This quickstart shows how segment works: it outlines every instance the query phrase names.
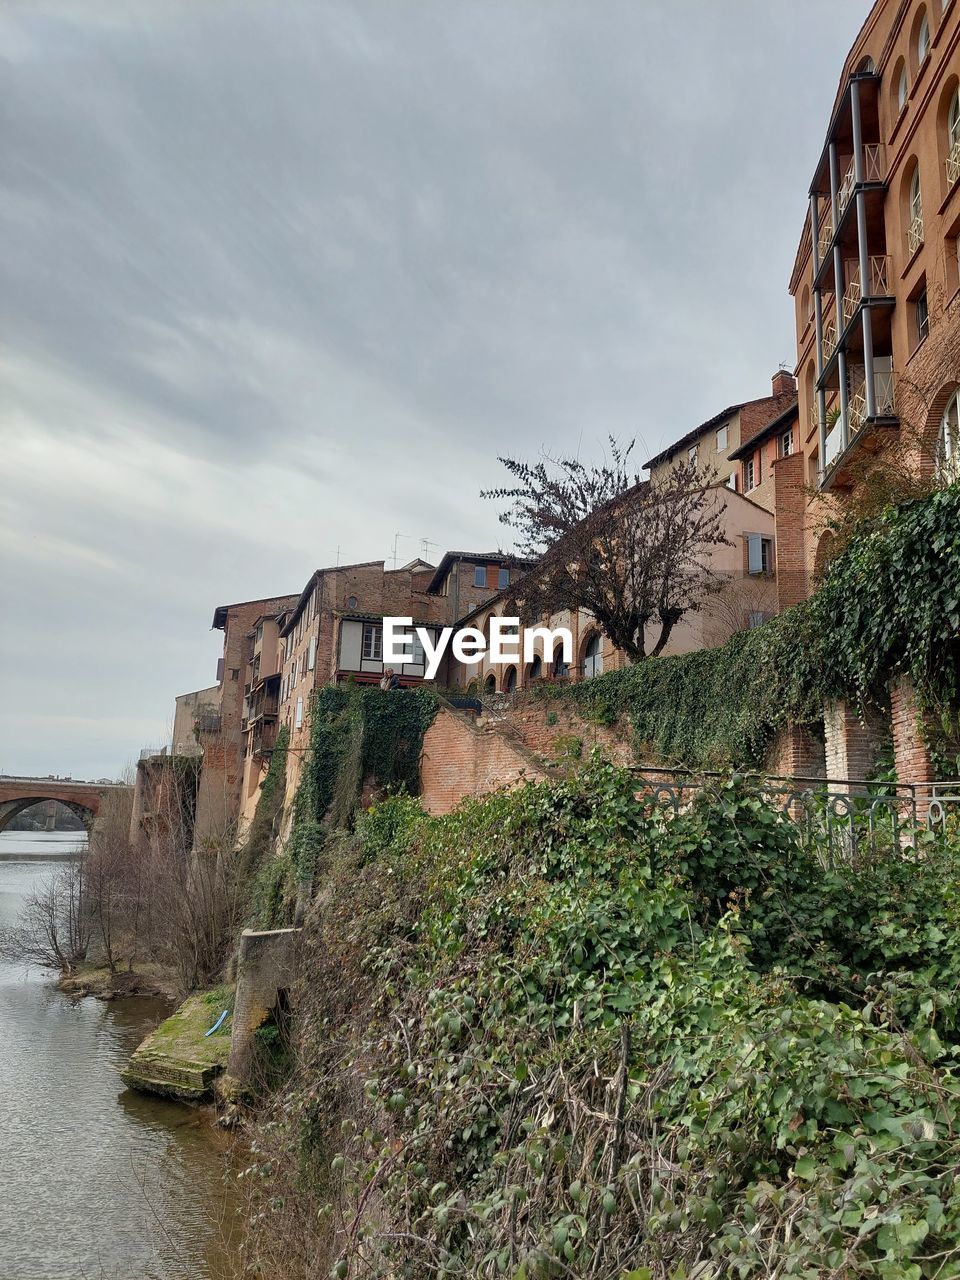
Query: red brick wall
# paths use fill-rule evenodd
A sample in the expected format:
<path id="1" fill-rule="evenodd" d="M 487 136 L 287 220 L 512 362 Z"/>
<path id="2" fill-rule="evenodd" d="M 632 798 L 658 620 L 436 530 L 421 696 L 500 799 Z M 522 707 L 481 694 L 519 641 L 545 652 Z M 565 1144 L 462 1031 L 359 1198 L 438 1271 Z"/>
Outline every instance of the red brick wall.
<path id="1" fill-rule="evenodd" d="M 907 677 L 901 677 L 890 684 L 891 711 L 895 761 L 898 779 L 901 783 L 920 784 L 934 780 L 934 768 L 921 729 L 920 714 L 912 681 Z"/>
<path id="2" fill-rule="evenodd" d="M 465 797 L 482 795 L 504 787 L 513 786 L 524 780 L 537 780 L 547 776 L 547 771 L 539 767 L 529 754 L 492 726 L 482 730 L 471 723 L 464 714 L 442 708 L 425 735 L 421 758 L 421 799 L 428 812 L 439 815 L 451 812 Z"/>
<path id="3" fill-rule="evenodd" d="M 772 775 L 791 778 L 822 778 L 825 774 L 825 750 L 823 742 L 801 726 L 791 725 L 779 730 L 769 745 L 765 759 L 765 770 Z"/>
<path id="4" fill-rule="evenodd" d="M 558 701 L 519 702 L 509 712 L 504 722 L 530 752 L 549 762 L 567 754 L 570 744 L 562 739 L 579 738 L 582 744 L 582 753 L 585 758 L 594 747 L 599 747 L 605 758 L 624 766 L 634 764 L 630 731 L 619 726 L 602 726 L 583 720 L 575 711 Z M 551 713 L 557 717 L 556 724 L 547 724 L 547 718 Z"/>
<path id="5" fill-rule="evenodd" d="M 784 610 L 806 598 L 808 594 L 805 543 L 805 528 L 807 505 L 807 497 L 804 486 L 804 455 L 798 452 L 778 460 L 774 467 L 775 500 L 774 504 L 777 587 L 779 610 Z"/>

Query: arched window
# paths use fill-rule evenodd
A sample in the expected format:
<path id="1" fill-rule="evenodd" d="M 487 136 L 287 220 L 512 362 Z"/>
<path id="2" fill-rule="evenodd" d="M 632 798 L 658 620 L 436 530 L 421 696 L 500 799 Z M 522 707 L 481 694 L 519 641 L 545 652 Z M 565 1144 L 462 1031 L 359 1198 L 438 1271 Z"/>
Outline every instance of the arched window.
<path id="1" fill-rule="evenodd" d="M 902 58 L 895 73 L 894 81 L 896 96 L 896 112 L 898 116 L 906 105 L 909 94 L 909 83 L 906 63 Z"/>
<path id="2" fill-rule="evenodd" d="M 602 645 L 599 633 L 594 632 L 588 640 L 584 652 L 584 678 L 591 678 L 602 673 L 603 667 Z"/>
<path id="3" fill-rule="evenodd" d="M 960 86 L 954 92 L 948 108 L 947 119 L 947 134 L 948 156 L 960 166 Z"/>
<path id="4" fill-rule="evenodd" d="M 953 479 L 960 475 L 960 391 L 956 391 L 951 397 L 945 409 L 941 422 L 939 446 L 938 468 L 942 478 Z"/>
<path id="5" fill-rule="evenodd" d="M 870 56 L 865 56 L 856 69 L 858 74 L 872 74 L 875 70 L 874 59 Z"/>
<path id="6" fill-rule="evenodd" d="M 554 678 L 568 678 L 570 669 L 569 665 L 559 653 L 553 663 L 553 672 Z"/>
<path id="7" fill-rule="evenodd" d="M 906 210 L 907 244 L 908 252 L 912 255 L 922 245 L 924 238 L 922 200 L 919 171 L 919 167 L 915 161 L 907 191 Z"/>
<path id="8" fill-rule="evenodd" d="M 542 674 L 542 658 L 537 654 L 533 659 L 530 668 L 529 677 L 530 681 L 540 679 Z"/>
<path id="9" fill-rule="evenodd" d="M 490 695 L 496 693 L 496 677 L 491 673 L 485 678 L 483 688 L 485 694 Z"/>
<path id="10" fill-rule="evenodd" d="M 917 33 L 917 51 L 918 65 L 923 63 L 930 49 L 930 31 L 929 20 L 925 11 L 920 21 Z"/>
<path id="11" fill-rule="evenodd" d="M 511 694 L 515 692 L 517 687 L 517 671 L 516 667 L 512 666 L 506 670 L 503 682 L 503 688 L 506 693 Z"/>
<path id="12" fill-rule="evenodd" d="M 813 316 L 813 310 L 811 304 L 811 295 L 809 287 L 804 285 L 801 295 L 801 321 L 805 327 L 809 323 Z"/>

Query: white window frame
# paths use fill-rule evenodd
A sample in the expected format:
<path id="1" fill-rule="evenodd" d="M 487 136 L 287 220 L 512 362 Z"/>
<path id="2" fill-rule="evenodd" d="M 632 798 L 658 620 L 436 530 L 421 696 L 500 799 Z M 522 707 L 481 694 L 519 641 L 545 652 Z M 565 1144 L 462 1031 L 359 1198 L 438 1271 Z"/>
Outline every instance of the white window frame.
<path id="1" fill-rule="evenodd" d="M 474 565 L 474 588 L 486 588 L 486 566 L 480 565 Z"/>
<path id="2" fill-rule="evenodd" d="M 929 304 L 927 289 L 925 287 L 917 296 L 914 306 L 915 310 L 917 337 L 918 344 L 922 342 L 928 337 L 930 327 Z"/>
<path id="3" fill-rule="evenodd" d="M 773 565 L 773 539 L 760 534 L 748 533 L 744 535 L 747 542 L 747 571 L 749 576 L 759 576 L 771 574 Z"/>
<path id="4" fill-rule="evenodd" d="M 793 429 L 789 428 L 781 433 L 779 440 L 779 457 L 785 457 L 791 456 L 794 451 L 793 446 Z"/>
<path id="5" fill-rule="evenodd" d="M 909 95 L 909 81 L 906 63 L 904 63 L 898 84 L 897 98 L 898 102 L 898 111 L 902 111 L 906 105 Z"/>
<path id="6" fill-rule="evenodd" d="M 304 701 L 302 696 L 298 696 L 296 701 L 294 725 L 295 730 L 302 727 L 303 721 Z"/>
<path id="7" fill-rule="evenodd" d="M 361 651 L 363 660 L 382 662 L 382 624 L 364 622 L 363 626 Z"/>
<path id="8" fill-rule="evenodd" d="M 698 446 L 695 444 L 689 448 L 687 452 L 687 459 L 689 463 L 696 465 L 698 460 Z"/>
<path id="9" fill-rule="evenodd" d="M 307 669 L 312 672 L 315 668 L 316 650 L 316 635 L 311 635 L 308 648 L 307 665 Z"/>
<path id="10" fill-rule="evenodd" d="M 947 123 L 948 133 L 948 149 L 952 151 L 953 147 L 960 141 L 960 86 L 954 92 L 948 111 L 948 119 Z"/>
<path id="11" fill-rule="evenodd" d="M 758 486 L 756 457 L 753 455 L 748 459 L 744 461 L 744 492 L 750 492 Z"/>
<path id="12" fill-rule="evenodd" d="M 728 449 L 729 437 L 728 424 L 724 424 L 716 430 L 716 448 L 718 453 L 724 452 Z"/>
<path id="13" fill-rule="evenodd" d="M 953 479 L 960 471 L 960 390 L 956 390 L 951 396 L 944 410 L 941 421 L 939 440 L 938 473 L 944 478 Z"/>
<path id="14" fill-rule="evenodd" d="M 923 64 L 930 50 L 931 38 L 929 18 L 928 14 L 924 12 L 918 31 L 917 42 L 918 68 Z"/>

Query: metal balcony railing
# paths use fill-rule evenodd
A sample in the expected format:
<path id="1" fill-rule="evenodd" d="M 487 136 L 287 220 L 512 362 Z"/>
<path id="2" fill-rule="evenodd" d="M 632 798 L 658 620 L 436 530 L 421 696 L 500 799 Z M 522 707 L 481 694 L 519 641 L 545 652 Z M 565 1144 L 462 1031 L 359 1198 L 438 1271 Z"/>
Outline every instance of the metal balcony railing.
<path id="1" fill-rule="evenodd" d="M 945 162 L 948 188 L 952 188 L 960 179 L 960 136 L 954 142 L 948 155 Z"/>
<path id="2" fill-rule="evenodd" d="M 824 362 L 828 361 L 831 357 L 836 349 L 838 341 L 839 333 L 837 322 L 835 319 L 829 322 L 824 329 L 823 334 L 823 344 Z"/>
<path id="3" fill-rule="evenodd" d="M 875 371 L 874 384 L 876 404 L 876 417 L 891 417 L 895 411 L 895 383 L 893 370 Z M 852 433 L 860 431 L 867 416 L 866 381 L 859 384 L 851 393 L 849 405 L 850 428 Z"/>
<path id="4" fill-rule="evenodd" d="M 863 181 L 867 183 L 885 181 L 885 158 L 883 144 L 866 144 L 863 148 Z M 856 172 L 855 158 L 851 158 L 842 180 L 838 193 L 838 203 L 841 214 L 845 210 L 851 199 L 856 186 Z"/>
<path id="5" fill-rule="evenodd" d="M 888 278 L 889 258 L 885 255 L 876 255 L 869 258 L 869 287 L 866 297 L 884 297 L 889 295 Z M 864 296 L 861 283 L 859 262 L 851 265 L 850 279 L 844 294 L 843 307 L 844 320 L 848 323 L 852 318 Z"/>
<path id="6" fill-rule="evenodd" d="M 917 213 L 914 217 L 907 231 L 907 243 L 908 251 L 911 255 L 924 243 L 924 237 L 923 218 L 922 213 Z"/>
<path id="7" fill-rule="evenodd" d="M 827 257 L 832 243 L 834 231 L 832 222 L 828 216 L 820 227 L 818 241 L 818 255 L 821 262 Z"/>

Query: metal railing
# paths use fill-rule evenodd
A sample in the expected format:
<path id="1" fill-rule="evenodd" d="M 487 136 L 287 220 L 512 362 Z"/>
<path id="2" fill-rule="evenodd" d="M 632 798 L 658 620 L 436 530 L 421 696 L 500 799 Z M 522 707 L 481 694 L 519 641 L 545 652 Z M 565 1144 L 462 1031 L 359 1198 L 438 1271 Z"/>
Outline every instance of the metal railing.
<path id="1" fill-rule="evenodd" d="M 826 326 L 823 331 L 823 353 L 825 362 L 830 359 L 837 347 L 839 338 L 839 328 L 836 319 L 832 319 Z"/>
<path id="2" fill-rule="evenodd" d="M 885 181 L 885 162 L 883 144 L 864 144 L 863 149 L 863 172 L 862 181 L 866 183 Z M 856 165 L 855 158 L 851 158 L 842 180 L 838 193 L 839 211 L 844 212 L 852 197 L 856 186 Z"/>
<path id="3" fill-rule="evenodd" d="M 924 237 L 923 218 L 922 213 L 917 213 L 913 218 L 907 231 L 907 245 L 909 254 L 913 254 L 924 243 Z"/>
<path id="4" fill-rule="evenodd" d="M 826 258 L 832 244 L 834 232 L 833 225 L 829 215 L 821 225 L 819 229 L 818 242 L 818 255 L 821 262 Z"/>
<path id="5" fill-rule="evenodd" d="M 950 189 L 960 180 L 960 136 L 954 142 L 945 160 L 947 184 Z"/>
<path id="6" fill-rule="evenodd" d="M 876 417 L 889 417 L 895 413 L 895 379 L 893 370 L 883 370 L 874 372 L 874 385 Z M 851 390 L 849 405 L 850 432 L 859 432 L 867 418 L 868 409 L 866 391 L 866 381 Z"/>
<path id="7" fill-rule="evenodd" d="M 875 255 L 870 257 L 868 262 L 869 276 L 867 297 L 884 297 L 889 295 L 888 278 L 889 257 L 885 255 Z M 864 297 L 859 263 L 851 263 L 850 268 L 850 277 L 844 294 L 843 305 L 844 320 L 848 323 L 852 318 Z"/>
<path id="8" fill-rule="evenodd" d="M 918 785 L 875 783 L 861 780 L 766 776 L 745 778 L 745 788 L 778 812 L 784 821 L 795 825 L 801 844 L 828 866 L 896 852 L 916 845 L 919 837 L 928 832 L 960 831 L 960 781 Z M 722 785 L 722 774 L 695 775 L 652 768 L 633 769 L 641 784 L 639 793 L 648 795 L 653 803 L 675 815 L 689 807 L 697 795 Z"/>

